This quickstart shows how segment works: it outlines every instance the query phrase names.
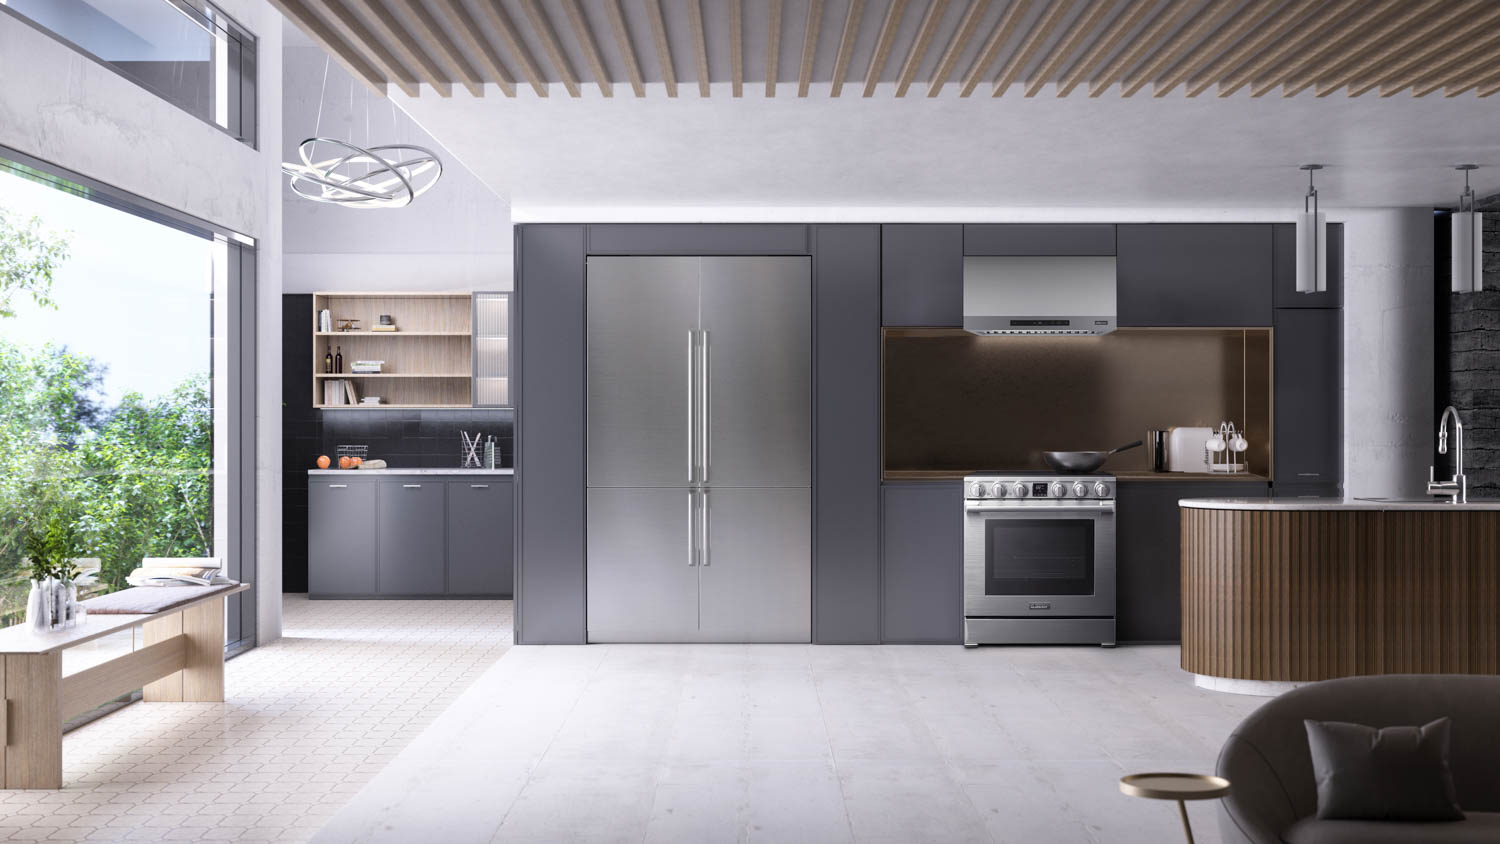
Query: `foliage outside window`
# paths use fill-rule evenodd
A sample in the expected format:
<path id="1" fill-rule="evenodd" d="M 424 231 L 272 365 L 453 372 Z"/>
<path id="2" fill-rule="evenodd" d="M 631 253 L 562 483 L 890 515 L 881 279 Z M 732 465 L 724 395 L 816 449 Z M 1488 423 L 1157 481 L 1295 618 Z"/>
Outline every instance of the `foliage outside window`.
<path id="1" fill-rule="evenodd" d="M 178 383 L 153 395 L 131 389 L 114 396 L 105 387 L 111 363 L 57 342 L 23 342 L 22 322 L 65 299 L 58 286 L 80 242 L 79 237 L 5 207 L 0 199 L 0 624 L 18 623 L 24 614 L 31 571 L 25 562 L 31 553 L 55 558 L 65 546 L 69 557 L 98 559 L 98 581 L 81 591 L 96 594 L 124 587 L 126 575 L 145 557 L 214 557 L 213 404 L 208 371 L 194 372 L 192 360 L 181 362 Z M 205 368 L 213 358 L 206 343 L 201 359 Z M 152 255 L 134 255 L 134 260 L 150 262 Z"/>

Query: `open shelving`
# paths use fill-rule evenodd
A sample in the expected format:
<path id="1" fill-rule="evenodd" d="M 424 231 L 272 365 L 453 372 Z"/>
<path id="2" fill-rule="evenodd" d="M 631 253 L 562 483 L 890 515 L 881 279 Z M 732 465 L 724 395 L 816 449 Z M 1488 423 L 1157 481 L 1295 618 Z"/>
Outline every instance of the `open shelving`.
<path id="1" fill-rule="evenodd" d="M 392 293 L 329 292 L 313 294 L 313 407 L 322 409 L 463 408 L 473 407 L 472 359 L 473 355 L 472 294 L 451 292 Z M 360 397 L 375 395 L 383 399 L 380 405 L 324 404 L 324 383 L 331 380 L 349 381 Z M 356 331 L 320 331 L 320 312 L 329 309 L 333 327 L 345 319 L 358 319 Z M 384 360 L 383 371 L 377 374 L 350 373 L 355 360 Z M 325 354 L 342 352 L 343 373 L 324 372 Z M 382 314 L 390 315 L 398 330 L 389 333 L 371 330 Z"/>

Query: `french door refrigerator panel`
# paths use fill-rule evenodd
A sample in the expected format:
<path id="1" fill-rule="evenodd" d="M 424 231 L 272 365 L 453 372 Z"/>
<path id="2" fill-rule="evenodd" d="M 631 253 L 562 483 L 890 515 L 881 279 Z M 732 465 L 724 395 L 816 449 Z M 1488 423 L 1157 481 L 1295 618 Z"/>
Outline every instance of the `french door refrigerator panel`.
<path id="1" fill-rule="evenodd" d="M 590 257 L 587 265 L 587 393 L 588 425 L 587 484 L 591 487 L 685 487 L 693 483 L 691 445 L 695 337 L 699 322 L 700 259 L 693 257 Z"/>
<path id="2" fill-rule="evenodd" d="M 587 625 L 590 642 L 689 642 L 698 640 L 699 569 L 695 564 L 694 537 L 699 494 L 686 488 L 592 488 L 587 491 L 588 529 Z"/>
<path id="3" fill-rule="evenodd" d="M 803 643 L 811 641 L 811 492 L 809 488 L 737 488 L 713 487 L 704 493 L 705 540 L 699 568 L 699 640 L 712 642 Z"/>
<path id="4" fill-rule="evenodd" d="M 705 433 L 701 447 L 705 483 L 711 487 L 811 487 L 811 325 L 811 259 L 806 257 L 720 257 L 703 259 L 701 292 L 702 364 L 707 374 L 704 385 Z"/>

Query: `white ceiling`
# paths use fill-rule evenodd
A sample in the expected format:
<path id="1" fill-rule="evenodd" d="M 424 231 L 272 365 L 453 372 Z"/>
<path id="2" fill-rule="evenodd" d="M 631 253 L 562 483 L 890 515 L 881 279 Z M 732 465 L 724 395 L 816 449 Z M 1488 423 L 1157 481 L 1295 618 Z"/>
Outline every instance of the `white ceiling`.
<path id="1" fill-rule="evenodd" d="M 1474 176 L 1480 195 L 1500 192 L 1500 109 L 1488 100 L 1365 96 L 1215 97 L 1054 98 L 1048 91 L 1033 99 L 948 96 L 895 100 L 887 83 L 871 98 L 828 95 L 732 98 L 716 84 L 712 98 L 700 100 L 694 87 L 669 100 L 657 85 L 643 98 L 598 96 L 538 98 L 525 89 L 506 99 L 490 86 L 489 96 L 411 99 L 395 91 L 393 98 L 514 208 L 518 218 L 533 217 L 525 208 L 652 206 L 750 208 L 767 206 L 878 207 L 1295 207 L 1306 186 L 1299 162 L 1325 163 L 1317 181 L 1324 207 L 1454 204 L 1463 182 L 1450 166 L 1469 162 L 1488 166 Z"/>

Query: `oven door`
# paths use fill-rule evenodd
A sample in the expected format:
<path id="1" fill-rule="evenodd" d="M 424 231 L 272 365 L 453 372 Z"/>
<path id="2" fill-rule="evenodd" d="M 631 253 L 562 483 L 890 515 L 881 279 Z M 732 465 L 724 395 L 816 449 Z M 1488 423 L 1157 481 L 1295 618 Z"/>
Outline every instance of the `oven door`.
<path id="1" fill-rule="evenodd" d="M 1112 617 L 1115 612 L 1115 530 L 1113 506 L 1082 502 L 1079 507 L 998 507 L 972 503 L 966 505 L 964 554 L 965 612 L 966 617 Z"/>

